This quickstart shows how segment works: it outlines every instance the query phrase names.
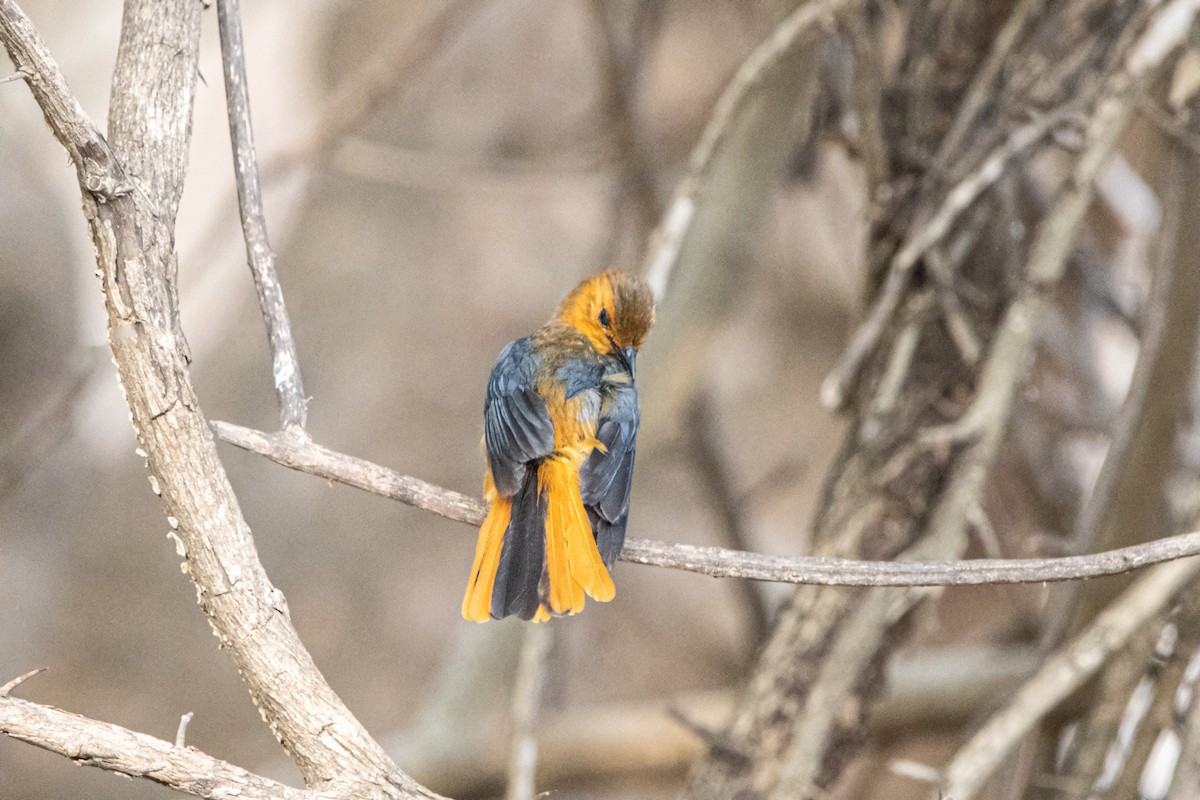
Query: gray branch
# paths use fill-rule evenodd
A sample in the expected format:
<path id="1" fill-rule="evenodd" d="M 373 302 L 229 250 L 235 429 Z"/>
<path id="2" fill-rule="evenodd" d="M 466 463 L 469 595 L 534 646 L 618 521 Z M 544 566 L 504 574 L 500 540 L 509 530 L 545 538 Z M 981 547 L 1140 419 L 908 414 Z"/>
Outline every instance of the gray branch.
<path id="1" fill-rule="evenodd" d="M 1163 610 L 1200 572 L 1200 562 L 1190 561 L 1161 566 L 1141 577 L 1074 640 L 1047 660 L 1033 677 L 1016 692 L 1011 702 L 991 717 L 955 756 L 945 770 L 943 783 L 931 797 L 964 800 L 974 797 L 1003 759 L 1023 736 L 1046 714 L 1099 670 L 1111 654 L 1120 650 L 1133 634 Z"/>
<path id="2" fill-rule="evenodd" d="M 1130 547 L 1089 555 L 1039 559 L 988 559 L 945 561 L 870 561 L 814 556 L 773 556 L 714 547 L 705 547 L 632 538 L 627 541 L 620 560 L 632 563 L 683 570 L 715 577 L 727 577 L 798 584 L 850 586 L 934 586 L 1056 582 L 1118 574 L 1177 559 L 1200 555 L 1200 531 Z M 476 527 L 482 524 L 487 509 L 483 501 L 317 445 L 299 431 L 270 434 L 219 421 L 211 423 L 218 439 L 259 454 L 283 466 L 377 494 Z"/>
<path id="3" fill-rule="evenodd" d="M 68 151 L 77 170 L 103 288 L 111 346 L 139 443 L 146 455 L 152 489 L 160 496 L 185 558 L 183 568 L 196 586 L 199 602 L 223 648 L 231 655 L 267 725 L 295 762 L 308 785 L 319 785 L 359 798 L 433 797 L 399 769 L 327 684 L 293 627 L 285 598 L 267 577 L 191 385 L 186 344 L 178 327 L 178 309 L 174 291 L 174 220 L 186 169 L 197 68 L 201 5 L 193 0 L 127 0 L 110 105 L 111 148 L 81 108 L 31 23 L 13 0 L 0 0 L 0 41 L 27 80 L 52 132 Z"/>
<path id="4" fill-rule="evenodd" d="M 229 124 L 233 149 L 239 208 L 249 263 L 267 330 L 272 360 L 272 373 L 280 407 L 281 427 L 304 426 L 306 421 L 306 401 L 300 370 L 298 354 L 275 265 L 276 258 L 268 238 L 251 117 L 239 0 L 216 0 Z"/>
<path id="5" fill-rule="evenodd" d="M 294 788 L 257 775 L 189 747 L 176 746 L 166 741 L 114 725 L 90 719 L 52 707 L 0 695 L 0 733 L 67 757 L 79 765 L 91 766 L 135 778 L 143 778 L 196 797 L 212 799 L 236 797 L 242 800 L 319 800 L 333 795 Z"/>

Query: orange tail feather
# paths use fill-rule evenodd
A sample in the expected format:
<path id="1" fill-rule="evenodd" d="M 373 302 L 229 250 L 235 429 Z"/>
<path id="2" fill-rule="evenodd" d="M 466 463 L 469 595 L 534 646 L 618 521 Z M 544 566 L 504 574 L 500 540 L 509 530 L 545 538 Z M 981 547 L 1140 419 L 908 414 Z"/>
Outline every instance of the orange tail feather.
<path id="1" fill-rule="evenodd" d="M 505 532 L 509 525 L 512 501 L 507 498 L 494 498 L 486 518 L 480 530 L 472 569 L 462 606 L 462 614 L 465 619 L 477 622 L 484 622 L 490 619 L 491 600 Z"/>
<path id="2" fill-rule="evenodd" d="M 558 491 L 554 485 L 547 483 L 539 486 L 539 491 L 548 491 L 545 531 L 546 570 L 549 584 L 544 603 L 548 603 L 550 612 L 556 614 L 574 614 L 583 609 L 583 597 L 581 591 L 576 592 L 569 565 L 567 542 L 562 534 L 566 521 L 562 502 L 557 501 Z M 549 473 L 551 461 L 539 467 L 538 479 L 540 484 Z"/>
<path id="3" fill-rule="evenodd" d="M 565 575 L 561 569 L 551 569 L 549 574 L 552 611 L 574 615 L 584 608 L 584 593 L 598 601 L 607 602 L 615 597 L 615 587 L 597 549 L 589 521 L 583 506 L 578 484 L 578 465 L 567 459 L 552 459 L 539 466 L 539 483 L 542 490 L 548 492 L 546 533 L 547 552 L 564 553 L 568 568 Z M 569 597 L 569 604 L 561 608 L 554 608 L 554 598 L 562 599 L 565 595 Z"/>

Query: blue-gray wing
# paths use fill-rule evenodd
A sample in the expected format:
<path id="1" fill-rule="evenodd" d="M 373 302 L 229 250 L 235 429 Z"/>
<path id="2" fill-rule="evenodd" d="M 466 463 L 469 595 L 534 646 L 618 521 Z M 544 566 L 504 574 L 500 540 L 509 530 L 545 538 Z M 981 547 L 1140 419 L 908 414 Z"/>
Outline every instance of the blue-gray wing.
<path id="1" fill-rule="evenodd" d="M 514 341 L 505 347 L 492 370 L 485 399 L 485 445 L 489 464 L 497 491 L 502 496 L 509 497 L 515 495 L 523 484 L 528 463 L 547 455 L 554 450 L 554 428 L 544 400 L 533 388 L 539 360 L 527 337 Z"/>
<path id="2" fill-rule="evenodd" d="M 619 555 L 624 543 L 635 454 L 636 437 L 639 421 L 639 412 L 636 388 L 631 385 L 619 388 L 609 400 L 602 405 L 596 436 L 605 446 L 604 452 L 598 448 L 592 452 L 580 471 L 580 488 L 583 501 L 591 520 L 599 551 L 606 566 L 611 567 Z"/>

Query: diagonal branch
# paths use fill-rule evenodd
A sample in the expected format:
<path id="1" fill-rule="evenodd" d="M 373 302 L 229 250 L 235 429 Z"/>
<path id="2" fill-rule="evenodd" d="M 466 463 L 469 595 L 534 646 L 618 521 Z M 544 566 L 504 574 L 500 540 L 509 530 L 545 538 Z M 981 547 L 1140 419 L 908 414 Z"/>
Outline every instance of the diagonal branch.
<path id="1" fill-rule="evenodd" d="M 1039 671 L 1016 692 L 1011 702 L 990 718 L 955 756 L 946 768 L 941 788 L 932 796 L 968 800 L 976 795 L 1003 759 L 1027 731 L 1100 668 L 1111 654 L 1121 649 L 1134 633 L 1158 614 L 1200 573 L 1200 561 L 1187 561 L 1158 567 L 1142 576 L 1073 641 L 1046 661 Z"/>
<path id="2" fill-rule="evenodd" d="M 1054 582 L 1118 574 L 1177 559 L 1200 555 L 1200 531 L 1126 548 L 1090 555 L 1040 559 L 982 559 L 959 561 L 871 561 L 815 556 L 772 556 L 722 548 L 675 544 L 632 538 L 627 541 L 620 560 L 632 563 L 676 569 L 717 577 L 728 577 L 799 584 L 850 586 L 932 586 Z M 317 445 L 300 432 L 292 431 L 270 434 L 219 421 L 211 423 L 217 436 L 228 443 L 259 454 L 283 466 L 377 494 L 478 528 L 487 510 L 482 501 Z"/>
<path id="3" fill-rule="evenodd" d="M 38 35 L 33 25 L 13 0 L 0 0 L 0 39 L 18 72 L 25 80 L 56 137 L 67 152 L 78 173 L 82 190 L 107 200 L 129 193 L 132 188 L 122 169 L 114 160 L 105 139 L 67 87 L 65 78 Z"/>
<path id="4" fill-rule="evenodd" d="M 281 427 L 304 426 L 306 419 L 306 403 L 296 345 L 275 266 L 276 258 L 268 237 L 251 117 L 239 0 L 216 0 L 230 132 L 233 148 L 239 207 L 249 263 L 267 330 L 272 360 L 272 372 L 280 407 Z"/>
<path id="5" fill-rule="evenodd" d="M 272 585 L 258 557 L 252 536 L 217 453 L 190 379 L 187 348 L 180 331 L 174 288 L 174 219 L 183 185 L 197 72 L 201 5 L 193 0 L 127 0 L 110 106 L 111 148 L 83 112 L 32 25 L 13 0 L 0 0 L 0 41 L 25 75 L 53 133 L 69 152 L 76 166 L 105 297 L 110 343 L 140 445 L 147 458 L 152 489 L 160 495 L 202 607 L 216 635 L 239 669 L 263 718 L 299 768 L 307 784 L 343 788 L 361 798 L 429 797 L 433 795 L 400 771 L 329 686 L 299 639 L 282 593 Z"/>
<path id="6" fill-rule="evenodd" d="M 1060 112 L 1041 116 L 1017 128 L 968 175 L 949 189 L 936 210 L 919 225 L 915 225 L 889 264 L 887 275 L 876 299 L 862 323 L 852 336 L 841 359 L 822 384 L 821 399 L 828 408 L 839 410 L 844 407 L 863 367 L 873 353 L 885 331 L 894 319 L 921 260 L 950 233 L 965 211 L 1002 178 L 1011 164 L 1028 155 L 1032 149 L 1061 125 L 1073 117 L 1070 113 Z"/>
<path id="7" fill-rule="evenodd" d="M 94 767 L 135 778 L 144 778 L 192 796 L 213 800 L 236 797 L 242 800 L 318 800 L 330 795 L 294 788 L 255 774 L 189 747 L 180 747 L 154 737 L 43 705 L 15 698 L 0 696 L 0 733 L 67 757 L 77 764 Z"/>
<path id="8" fill-rule="evenodd" d="M 686 240 L 691 235 L 698 205 L 703 200 L 721 148 L 733 129 L 747 116 L 747 109 L 768 76 L 796 49 L 808 46 L 814 53 L 819 47 L 818 37 L 834 25 L 836 15 L 854 4 L 852 0 L 809 0 L 800 4 L 743 63 L 718 100 L 697 144 L 690 155 L 688 176 L 679 183 L 657 228 L 653 233 L 644 265 L 644 274 L 659 299 L 665 295 Z"/>

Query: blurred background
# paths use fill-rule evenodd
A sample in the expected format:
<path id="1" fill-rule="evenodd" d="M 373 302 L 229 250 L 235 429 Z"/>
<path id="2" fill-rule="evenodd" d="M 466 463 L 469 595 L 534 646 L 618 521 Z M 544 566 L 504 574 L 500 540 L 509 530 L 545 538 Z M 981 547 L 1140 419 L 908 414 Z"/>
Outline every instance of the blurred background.
<path id="1" fill-rule="evenodd" d="M 298 345 L 315 442 L 461 492 L 480 492 L 483 386 L 500 347 L 546 321 L 576 281 L 608 265 L 641 272 L 652 233 L 724 86 L 795 1 L 473 0 L 466 2 L 259 0 L 243 7 L 252 108 L 272 239 Z M 107 348 L 104 318 L 74 173 L 22 84 L 0 83 L 0 683 L 39 666 L 49 670 L 21 688 L 24 697 L 171 740 L 182 713 L 194 712 L 187 743 L 243 767 L 299 785 L 197 607 L 135 443 Z M 638 368 L 643 414 L 629 535 L 782 554 L 806 552 L 849 425 L 817 399 L 888 253 L 910 221 L 905 204 L 947 177 L 898 141 L 882 166 L 865 147 L 870 121 L 851 110 L 853 35 L 831 35 L 819 54 L 821 94 L 806 117 L 783 73 L 745 129 L 729 133 L 731 156 L 701 196 L 709 213 L 665 299 Z M 510 733 L 510 698 L 523 629 L 519 623 L 467 624 L 458 613 L 476 536 L 469 527 L 284 468 L 223 444 L 222 455 L 272 581 L 286 594 L 295 625 L 331 685 L 406 771 L 436 791 L 462 798 L 500 795 Z M 1188 231 L 1190 186 L 1171 188 L 1171 138 L 1148 117 L 1135 120 L 1098 182 L 1098 194 L 1038 338 L 1038 359 L 989 480 L 967 554 L 1020 557 L 1094 549 L 1073 538 L 1126 406 L 1166 424 L 1131 435 L 1159 465 L 1129 491 L 1150 499 L 1110 525 L 1151 538 L 1173 531 L 1199 507 L 1193 368 L 1196 319 L 1162 330 L 1169 298 L 1185 290 L 1151 277 L 1173 257 L 1159 233 Z M 620 563 L 615 600 L 555 624 L 540 728 L 541 788 L 563 798 L 674 797 L 751 672 L 769 621 L 790 590 Z M 868 741 L 837 777 L 834 797 L 926 797 L 929 773 L 1065 636 L 1064 597 L 1038 586 L 950 589 L 914 616 Z M 191 159 L 177 230 L 183 327 L 192 349 L 194 378 L 206 416 L 269 431 L 278 427 L 267 345 L 238 222 L 214 14 L 206 11 Z M 865 3 L 884 129 L 921 103 L 936 129 L 960 106 L 967 78 L 1015 5 L 932 2 Z M 1073 145 L 1066 134 L 1038 151 L 962 228 L 1005 227 L 958 247 L 963 302 L 985 336 L 993 323 L 975 278 L 1017 275 L 1027 237 L 1065 181 Z M 118 0 L 23 0 L 89 115 L 105 120 L 122 7 Z M 166 788 L 128 782 L 0 737 L 0 799 L 165 797 Z M 1153 3 L 1077 0 L 1053 11 L 1106 42 Z M 1020 779 L 991 797 L 1056 796 L 1061 786 L 1024 762 Z M 1154 353 L 1174 352 L 1176 379 L 1134 377 L 1147 341 Z M 937 33 L 941 62 L 925 64 L 916 41 L 940 8 L 956 21 Z M 997 129 L 1036 112 L 1040 74 L 1017 104 L 988 119 Z M 1053 51 L 1061 31 L 1032 25 L 1016 55 Z M 1081 605 L 1101 609 L 1124 583 L 1092 581 Z M 1193 50 L 1160 95 L 1200 75 Z M 1120 717 L 1136 680 L 1107 687 Z M 1136 678 L 1156 651 L 1144 641 L 1131 671 Z M 929 84 L 924 98 L 902 80 L 910 69 Z M 965 389 L 938 399 L 944 408 L 963 401 Z"/>
<path id="2" fill-rule="evenodd" d="M 313 437 L 320 443 L 463 492 L 479 494 L 482 397 L 487 375 L 502 345 L 542 323 L 578 279 L 608 265 L 638 271 L 647 237 L 727 79 L 786 9 L 786 3 L 555 3 L 527 0 L 459 4 L 264 0 L 243 7 L 256 138 L 265 176 L 268 221 L 301 355 Z M 72 171 L 22 84 L 0 86 L 0 618 L 0 677 L 48 666 L 26 697 L 170 739 L 183 712 L 194 711 L 187 742 L 246 767 L 297 781 L 199 612 L 135 445 L 108 352 L 94 263 Z M 472 626 L 458 615 L 476 535 L 465 526 L 280 467 L 223 445 L 224 457 L 271 578 L 286 594 L 300 632 L 329 681 L 371 731 L 404 752 L 412 725 L 428 725 L 456 679 L 471 683 L 481 730 L 503 739 L 519 625 Z M 763 214 L 763 233 L 746 251 L 709 366 L 710 432 L 727 455 L 752 546 L 766 552 L 797 552 L 840 423 L 817 406 L 816 388 L 844 336 L 866 209 L 859 170 L 840 147 L 831 147 L 808 180 L 773 192 Z M 545 711 L 634 705 L 731 684 L 752 662 L 757 637 L 738 585 L 669 571 L 620 564 L 617 599 L 558 626 Z M 206 16 L 189 175 L 178 226 L 183 324 L 193 352 L 195 378 L 207 416 L 269 430 L 278 424 L 265 339 L 238 225 L 214 14 Z M 686 412 L 657 413 L 654 372 L 669 365 L 667 342 L 650 339 L 639 369 L 646 418 L 640 440 L 630 535 L 696 543 L 725 542 L 717 510 L 685 438 Z M 25 0 L 22 6 L 41 30 L 90 116 L 104 120 L 122 5 L 114 0 Z M 161 797 L 168 790 L 75 767 L 23 744 L 0 739 L 0 796 L 9 800 L 58 797 Z M 346 131 L 321 141 L 326 110 L 358 89 L 344 84 L 390 54 L 396 67 Z M 627 124 L 613 107 L 635 65 L 637 180 L 630 180 Z M 671 793 L 683 774 L 677 760 L 632 794 Z M 475 651 L 487 659 L 479 674 L 452 671 Z M 562 796 L 599 796 L 594 780 Z M 496 789 L 495 776 L 482 777 L 475 792 Z M 582 743 L 574 757 L 586 771 L 589 754 Z M 429 774 L 432 789 L 456 790 Z"/>

